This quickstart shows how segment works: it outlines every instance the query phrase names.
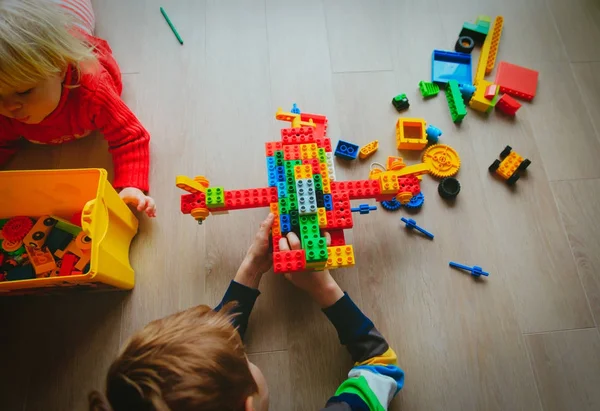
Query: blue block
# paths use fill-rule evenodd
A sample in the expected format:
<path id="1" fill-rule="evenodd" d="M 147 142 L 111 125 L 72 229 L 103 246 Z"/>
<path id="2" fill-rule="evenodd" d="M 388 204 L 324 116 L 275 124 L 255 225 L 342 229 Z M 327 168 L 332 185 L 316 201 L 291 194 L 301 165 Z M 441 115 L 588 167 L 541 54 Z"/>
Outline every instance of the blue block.
<path id="1" fill-rule="evenodd" d="M 460 84 L 459 82 L 459 89 L 463 98 L 463 99 L 467 101 L 471 99 L 476 90 L 475 86 L 471 84 Z"/>
<path id="2" fill-rule="evenodd" d="M 278 166 L 276 167 L 277 177 L 277 181 L 279 182 L 283 182 L 286 180 L 285 169 L 283 166 Z"/>
<path id="3" fill-rule="evenodd" d="M 442 134 L 442 131 L 438 128 L 434 126 L 430 125 L 426 128 L 426 132 L 427 138 L 429 143 L 434 144 L 438 142 L 439 138 Z"/>
<path id="4" fill-rule="evenodd" d="M 325 194 L 323 195 L 324 205 L 326 211 L 330 211 L 333 210 L 332 195 L 330 194 Z"/>
<path id="5" fill-rule="evenodd" d="M 267 156 L 266 159 L 267 170 L 268 184 L 269 187 L 275 187 L 277 183 L 277 172 L 275 158 L 273 157 Z"/>
<path id="6" fill-rule="evenodd" d="M 280 198 L 287 197 L 287 192 L 286 183 L 284 182 L 277 182 L 276 185 L 278 192 L 278 197 Z"/>
<path id="7" fill-rule="evenodd" d="M 290 215 L 286 214 L 282 214 L 281 216 L 280 214 L 280 229 L 283 235 L 284 235 L 288 233 L 292 230 L 291 223 Z"/>
<path id="8" fill-rule="evenodd" d="M 455 80 L 460 84 L 472 84 L 472 73 L 471 54 L 438 50 L 434 50 L 432 56 L 432 82 L 443 85 L 447 84 L 451 80 Z"/>
<path id="9" fill-rule="evenodd" d="M 335 150 L 334 155 L 348 160 L 353 160 L 357 158 L 359 150 L 359 146 L 339 139 L 337 146 Z"/>
<path id="10" fill-rule="evenodd" d="M 290 111 L 291 113 L 296 114 L 301 114 L 301 112 L 299 108 L 296 103 L 293 103 L 292 109 Z"/>

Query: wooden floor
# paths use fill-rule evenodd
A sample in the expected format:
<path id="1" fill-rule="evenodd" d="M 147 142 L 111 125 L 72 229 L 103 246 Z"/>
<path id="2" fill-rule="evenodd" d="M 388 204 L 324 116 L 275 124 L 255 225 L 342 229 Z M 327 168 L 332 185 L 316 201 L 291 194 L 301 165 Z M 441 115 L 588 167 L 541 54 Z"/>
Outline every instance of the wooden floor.
<path id="1" fill-rule="evenodd" d="M 406 386 L 391 405 L 393 410 L 600 410 L 600 140 L 600 3 L 596 0 L 350 0 L 226 0 L 218 1 L 96 0 L 97 34 L 110 42 L 124 74 L 125 99 L 152 134 L 151 188 L 160 210 L 158 219 L 141 219 L 140 232 L 131 250 L 138 281 L 134 292 L 0 300 L 0 410 L 83 410 L 88 390 L 103 386 L 103 377 L 120 344 L 149 321 L 197 304 L 216 304 L 231 279 L 265 211 L 255 210 L 210 218 L 202 228 L 178 212 L 180 191 L 174 187 L 175 174 L 206 174 L 213 184 L 232 189 L 266 185 L 263 142 L 277 139 L 284 124 L 274 121 L 275 108 L 296 102 L 304 110 L 328 115 L 330 136 L 362 144 L 377 138 L 381 144 L 375 162 L 395 154 L 394 127 L 397 116 L 389 100 L 404 91 L 411 100 L 410 117 L 421 117 L 445 131 L 442 139 L 460 152 L 462 191 L 454 207 L 441 202 L 432 178 L 424 177 L 425 207 L 414 218 L 437 236 L 433 242 L 403 230 L 397 214 L 380 211 L 358 218 L 349 239 L 355 244 L 357 266 L 333 274 L 390 341 L 406 374 Z M 352 365 L 348 355 L 338 343 L 336 333 L 314 304 L 279 277 L 268 274 L 251 321 L 247 344 L 251 359 L 263 369 L 270 385 L 272 410 L 315 410 L 324 404 Z M 471 110 L 461 126 L 452 124 L 444 96 L 423 102 L 416 87 L 420 80 L 429 80 L 432 49 L 452 49 L 463 21 L 473 21 L 479 13 L 506 18 L 498 58 L 540 70 L 539 89 L 534 102 L 523 106 L 514 121 L 492 113 L 488 119 Z M 29 147 L 8 168 L 111 167 L 103 138 L 93 137 L 59 148 Z M 488 174 L 487 168 L 506 144 L 533 161 L 528 174 L 513 190 Z M 447 266 L 449 260 L 479 264 L 492 274 L 480 283 Z M 337 179 L 362 179 L 368 176 L 369 164 L 356 162 L 348 166 L 337 163 Z M 162 4 L 186 41 L 179 46 L 158 10 Z"/>

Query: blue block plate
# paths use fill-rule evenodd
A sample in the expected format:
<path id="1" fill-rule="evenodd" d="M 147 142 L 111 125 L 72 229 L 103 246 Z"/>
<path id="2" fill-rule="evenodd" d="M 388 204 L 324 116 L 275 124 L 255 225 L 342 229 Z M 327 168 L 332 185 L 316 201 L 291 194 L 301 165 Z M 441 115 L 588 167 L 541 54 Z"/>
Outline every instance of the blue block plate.
<path id="1" fill-rule="evenodd" d="M 471 56 L 470 54 L 455 52 L 438 50 L 434 50 L 432 56 L 432 82 L 439 84 L 445 85 L 451 80 L 455 80 L 460 84 L 472 84 L 472 71 Z"/>

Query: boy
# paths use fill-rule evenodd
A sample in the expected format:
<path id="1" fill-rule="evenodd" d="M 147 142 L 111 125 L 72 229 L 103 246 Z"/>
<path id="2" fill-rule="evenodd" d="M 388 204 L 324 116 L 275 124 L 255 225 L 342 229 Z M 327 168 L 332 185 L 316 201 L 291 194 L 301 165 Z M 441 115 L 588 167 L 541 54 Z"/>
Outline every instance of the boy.
<path id="1" fill-rule="evenodd" d="M 206 306 L 198 306 L 153 322 L 134 335 L 111 366 L 107 376 L 106 398 L 96 390 L 89 395 L 90 410 L 101 411 L 168 411 L 263 411 L 268 409 L 268 392 L 265 379 L 260 370 L 247 360 L 242 341 L 254 303 L 259 294 L 258 287 L 263 274 L 270 269 L 269 234 L 274 218 L 270 213 L 261 226 L 239 269 L 219 305 L 213 310 Z M 403 386 L 404 372 L 396 366 L 396 355 L 373 324 L 341 289 L 326 269 L 321 272 L 289 273 L 284 276 L 296 286 L 304 290 L 314 299 L 337 330 L 340 342 L 346 346 L 356 364 L 348 375 L 323 410 L 385 410 L 395 395 Z M 280 250 L 301 249 L 300 241 L 293 232 L 280 241 Z"/>

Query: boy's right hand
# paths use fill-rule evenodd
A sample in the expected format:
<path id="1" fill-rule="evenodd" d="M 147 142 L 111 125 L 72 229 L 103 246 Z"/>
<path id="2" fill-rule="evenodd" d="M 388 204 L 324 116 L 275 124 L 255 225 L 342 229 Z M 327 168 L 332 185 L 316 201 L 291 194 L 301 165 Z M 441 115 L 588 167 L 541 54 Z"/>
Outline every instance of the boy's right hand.
<path id="1" fill-rule="evenodd" d="M 305 291 L 319 304 L 321 308 L 326 308 L 337 302 L 344 294 L 340 287 L 330 274 L 328 269 L 323 271 L 294 272 L 284 274 L 285 278 L 297 287 Z M 286 237 L 282 237 L 279 242 L 279 246 L 281 251 L 301 249 L 301 244 L 299 239 L 294 232 L 289 232 Z M 330 234 L 325 232 L 328 246 L 330 245 L 331 239 Z"/>

